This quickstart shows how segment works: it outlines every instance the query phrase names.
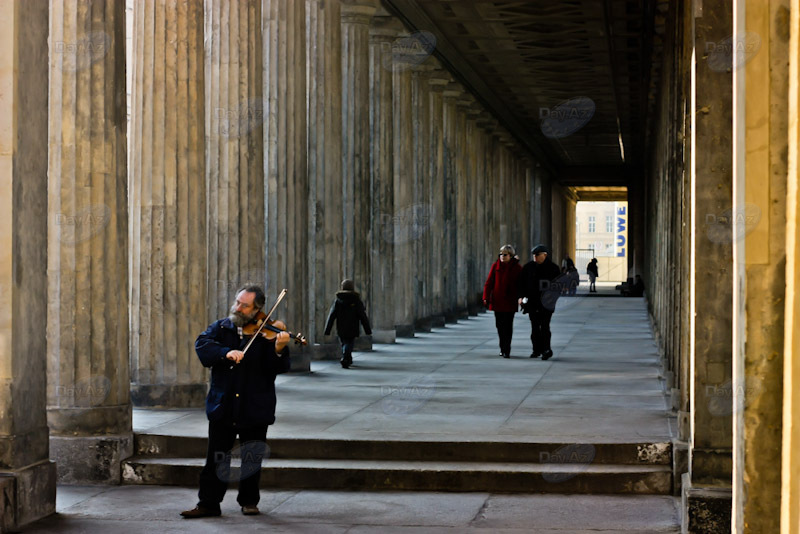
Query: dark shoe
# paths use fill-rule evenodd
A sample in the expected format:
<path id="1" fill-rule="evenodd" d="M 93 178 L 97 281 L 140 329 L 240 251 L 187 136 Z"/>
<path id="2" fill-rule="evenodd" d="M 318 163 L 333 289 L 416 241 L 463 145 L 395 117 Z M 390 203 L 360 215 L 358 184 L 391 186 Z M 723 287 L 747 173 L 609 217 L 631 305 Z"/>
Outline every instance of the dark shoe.
<path id="1" fill-rule="evenodd" d="M 341 366 L 346 369 L 349 368 L 349 367 L 351 363 L 343 359 L 341 361 L 340 359 Z"/>
<path id="2" fill-rule="evenodd" d="M 241 508 L 242 514 L 247 515 L 257 515 L 261 513 L 256 505 L 248 505 L 246 506 L 242 506 Z"/>
<path id="3" fill-rule="evenodd" d="M 541 355 L 539 353 L 533 352 L 530 354 L 530 358 L 537 358 Z"/>
<path id="4" fill-rule="evenodd" d="M 546 360 L 550 359 L 553 355 L 553 351 L 551 350 L 546 350 L 542 355 L 542 360 Z"/>
<path id="5" fill-rule="evenodd" d="M 215 517 L 221 515 L 221 510 L 213 510 L 205 508 L 199 505 L 197 505 L 194 509 L 181 512 L 181 516 L 188 519 L 196 518 L 209 517 Z"/>
<path id="6" fill-rule="evenodd" d="M 503 358 L 509 359 L 510 358 L 510 354 L 508 353 L 503 353 L 501 354 Z"/>

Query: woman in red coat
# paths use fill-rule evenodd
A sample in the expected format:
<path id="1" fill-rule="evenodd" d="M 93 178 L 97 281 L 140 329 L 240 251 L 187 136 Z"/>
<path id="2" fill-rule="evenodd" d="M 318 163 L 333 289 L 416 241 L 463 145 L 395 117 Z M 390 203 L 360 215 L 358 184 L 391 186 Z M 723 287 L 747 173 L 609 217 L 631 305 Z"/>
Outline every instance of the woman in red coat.
<path id="1" fill-rule="evenodd" d="M 517 281 L 522 270 L 512 245 L 504 245 L 500 250 L 499 258 L 492 266 L 484 286 L 483 297 L 483 304 L 495 312 L 496 327 L 498 332 L 501 357 L 510 358 L 510 348 L 513 331 L 513 323 L 514 315 L 518 309 L 518 294 Z"/>

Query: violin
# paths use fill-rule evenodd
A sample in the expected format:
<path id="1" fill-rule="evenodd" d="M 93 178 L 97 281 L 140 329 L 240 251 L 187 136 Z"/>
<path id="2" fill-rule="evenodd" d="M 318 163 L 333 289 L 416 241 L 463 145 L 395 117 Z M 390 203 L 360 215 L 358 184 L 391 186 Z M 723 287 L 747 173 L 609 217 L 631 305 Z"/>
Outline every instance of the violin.
<path id="1" fill-rule="evenodd" d="M 260 335 L 268 340 L 274 340 L 279 332 L 287 332 L 296 344 L 308 345 L 307 339 L 300 333 L 295 334 L 288 331 L 286 325 L 282 321 L 278 320 L 269 319 L 266 313 L 259 311 L 253 321 L 242 327 L 242 333 L 249 337 Z"/>

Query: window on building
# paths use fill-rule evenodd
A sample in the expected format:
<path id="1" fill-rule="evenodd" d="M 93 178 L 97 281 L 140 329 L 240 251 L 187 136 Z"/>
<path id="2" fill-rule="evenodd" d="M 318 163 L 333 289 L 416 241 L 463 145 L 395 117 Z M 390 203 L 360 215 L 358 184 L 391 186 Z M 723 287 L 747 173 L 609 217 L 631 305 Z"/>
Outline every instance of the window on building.
<path id="1" fill-rule="evenodd" d="M 609 233 L 613 233 L 613 216 L 607 214 L 606 219 L 606 232 Z"/>
<path id="2" fill-rule="evenodd" d="M 596 230 L 595 226 L 596 228 L 595 216 L 589 216 L 588 219 L 589 220 L 588 225 L 588 232 L 593 234 Z"/>

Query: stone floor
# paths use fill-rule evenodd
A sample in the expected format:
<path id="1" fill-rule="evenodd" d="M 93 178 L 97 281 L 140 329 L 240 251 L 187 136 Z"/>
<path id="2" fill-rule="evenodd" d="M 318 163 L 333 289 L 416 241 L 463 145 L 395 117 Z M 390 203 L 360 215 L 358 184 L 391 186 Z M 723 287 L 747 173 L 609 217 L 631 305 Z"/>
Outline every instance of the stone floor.
<path id="1" fill-rule="evenodd" d="M 500 358 L 492 313 L 483 314 L 387 345 L 375 345 L 375 351 L 355 353 L 353 367 L 344 370 L 335 362 L 312 362 L 312 372 L 278 377 L 278 414 L 268 437 L 316 437 L 362 439 L 515 441 L 567 443 L 670 442 L 675 425 L 666 408 L 655 348 L 643 298 L 617 298 L 612 285 L 599 284 L 600 293 L 561 299 L 552 321 L 554 357 L 550 360 L 531 359 L 528 316 L 517 314 L 511 359 Z M 557 533 L 606 532 L 679 532 L 678 500 L 669 496 L 640 496 L 402 492 L 294 491 L 262 491 L 261 516 L 242 517 L 235 502 L 235 491 L 227 494 L 221 518 L 187 521 L 177 516 L 179 511 L 193 506 L 197 489 L 155 486 L 75 487 L 59 486 L 57 515 L 25 528 L 24 532 L 193 532 L 267 530 L 278 532 L 526 532 Z M 187 436 L 206 436 L 206 422 L 203 410 L 134 410 L 134 431 Z"/>

